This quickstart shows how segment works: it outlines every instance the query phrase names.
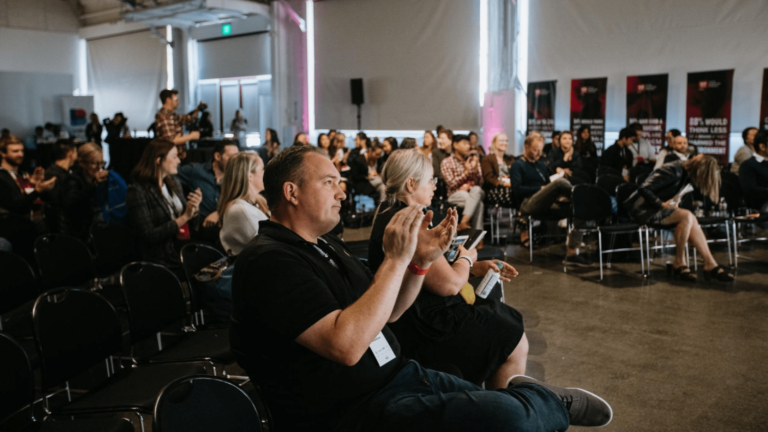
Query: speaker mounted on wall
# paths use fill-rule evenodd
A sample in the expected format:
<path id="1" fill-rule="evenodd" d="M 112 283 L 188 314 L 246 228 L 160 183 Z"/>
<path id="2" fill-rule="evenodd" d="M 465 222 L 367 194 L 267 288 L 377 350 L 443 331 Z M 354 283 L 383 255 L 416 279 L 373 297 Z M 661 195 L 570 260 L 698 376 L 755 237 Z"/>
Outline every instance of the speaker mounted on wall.
<path id="1" fill-rule="evenodd" d="M 351 91 L 351 99 L 353 105 L 360 105 L 364 104 L 363 82 L 363 78 L 350 79 Z"/>

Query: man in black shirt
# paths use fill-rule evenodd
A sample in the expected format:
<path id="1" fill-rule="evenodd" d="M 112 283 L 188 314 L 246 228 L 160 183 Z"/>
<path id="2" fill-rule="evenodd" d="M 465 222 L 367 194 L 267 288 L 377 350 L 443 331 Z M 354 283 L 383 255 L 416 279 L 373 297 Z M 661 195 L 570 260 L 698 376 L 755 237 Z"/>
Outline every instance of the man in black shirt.
<path id="1" fill-rule="evenodd" d="M 451 376 L 426 369 L 401 357 L 399 343 L 386 324 L 398 319 L 419 293 L 424 276 L 431 264 L 450 244 L 457 222 L 455 216 L 447 217 L 437 228 L 426 229 L 432 214 L 424 216 L 420 207 L 414 205 L 396 214 L 386 229 L 383 245 L 387 255 L 374 277 L 340 240 L 325 234 L 339 222 L 339 210 L 345 195 L 339 187 L 339 173 L 326 155 L 311 146 L 294 146 L 277 155 L 265 169 L 265 192 L 272 213 L 270 221 L 261 222 L 259 234 L 236 260 L 234 277 L 231 345 L 238 362 L 263 390 L 278 430 L 348 430 L 453 431 L 477 429 L 488 430 L 566 430 L 568 422 L 601 425 L 609 423 L 612 413 L 606 402 L 584 391 L 560 389 L 535 382 L 526 377 L 514 377 L 510 388 L 492 393 Z M 563 401 L 575 396 L 573 404 Z"/>
<path id="2" fill-rule="evenodd" d="M 739 168 L 739 178 L 747 202 L 750 207 L 757 209 L 764 214 L 768 213 L 768 132 L 764 131 L 760 131 L 755 135 L 753 143 L 754 155 L 750 158 L 743 162 Z"/>
<path id="3" fill-rule="evenodd" d="M 67 179 L 71 174 L 71 169 L 78 157 L 77 148 L 69 140 L 59 140 L 54 144 L 52 154 L 54 162 L 45 172 L 45 179 L 56 178 L 55 187 L 44 196 L 45 204 L 44 208 L 46 225 L 52 233 L 61 233 L 66 223 L 65 206 L 61 192 Z"/>
<path id="4" fill-rule="evenodd" d="M 619 138 L 616 143 L 603 152 L 600 163 L 601 166 L 610 168 L 610 172 L 625 178 L 627 182 L 629 178 L 629 170 L 633 164 L 633 154 L 629 147 L 633 144 L 637 137 L 635 130 L 632 128 L 625 128 L 620 131 Z"/>

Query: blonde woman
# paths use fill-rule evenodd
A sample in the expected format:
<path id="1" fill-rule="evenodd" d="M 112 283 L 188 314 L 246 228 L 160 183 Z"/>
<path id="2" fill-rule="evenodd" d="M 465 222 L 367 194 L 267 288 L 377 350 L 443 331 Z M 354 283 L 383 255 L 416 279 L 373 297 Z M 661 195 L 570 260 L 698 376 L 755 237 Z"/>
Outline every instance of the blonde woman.
<path id="1" fill-rule="evenodd" d="M 259 222 L 268 219 L 269 212 L 266 201 L 260 193 L 264 188 L 263 179 L 264 165 L 260 157 L 254 153 L 239 152 L 227 164 L 221 186 L 221 193 L 217 209 L 218 213 L 223 216 L 221 222 L 220 240 L 227 254 L 231 256 L 239 254 L 242 250 L 258 233 Z"/>
<path id="2" fill-rule="evenodd" d="M 674 199 L 687 185 L 691 184 L 714 202 L 718 202 L 720 182 L 720 166 L 713 157 L 701 154 L 684 161 L 680 160 L 667 163 L 653 173 L 624 203 L 632 219 L 643 224 L 649 223 L 674 226 L 674 235 L 676 247 L 676 255 L 672 265 L 675 277 L 692 282 L 698 278 L 685 263 L 686 244 L 690 242 L 698 251 L 704 260 L 704 274 L 706 279 L 714 278 L 720 281 L 733 281 L 734 277 L 730 270 L 717 263 L 711 253 L 704 233 L 695 216 L 689 210 L 678 208 L 680 199 Z"/>
<path id="3" fill-rule="evenodd" d="M 503 132 L 499 132 L 493 136 L 489 149 L 489 154 L 481 161 L 481 168 L 484 179 L 483 188 L 486 192 L 490 203 L 507 208 L 512 207 L 512 202 L 511 185 L 509 173 L 510 168 L 515 159 L 512 156 L 506 155 L 508 144 L 508 136 Z"/>
<path id="4" fill-rule="evenodd" d="M 483 276 L 489 271 L 501 272 L 501 280 L 508 281 L 518 273 L 510 264 L 496 260 L 477 261 L 477 252 L 459 247 L 459 258 L 452 264 L 442 257 L 433 262 L 425 277 L 422 290 L 415 302 L 398 321 L 389 325 L 400 343 L 404 356 L 414 359 L 429 367 L 453 365 L 459 368 L 464 379 L 479 385 L 485 381 L 486 389 L 506 388 L 510 376 L 524 374 L 528 348 L 521 313 L 497 300 L 475 298 L 473 289 L 464 289 L 471 276 Z M 410 205 L 429 206 L 434 192 L 436 183 L 430 159 L 417 150 L 399 150 L 392 153 L 382 172 L 382 180 L 385 184 L 387 200 L 380 205 L 374 220 L 369 248 L 368 265 L 374 273 L 384 260 L 383 242 L 384 230 L 396 212 Z M 451 209 L 448 217 L 456 217 L 455 211 Z"/>

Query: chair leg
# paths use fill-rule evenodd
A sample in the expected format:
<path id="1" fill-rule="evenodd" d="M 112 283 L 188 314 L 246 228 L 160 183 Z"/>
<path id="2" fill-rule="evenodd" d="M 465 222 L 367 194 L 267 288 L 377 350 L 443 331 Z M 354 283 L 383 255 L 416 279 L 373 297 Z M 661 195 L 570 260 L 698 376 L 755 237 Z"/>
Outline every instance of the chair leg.
<path id="1" fill-rule="evenodd" d="M 600 276 L 600 281 L 604 280 L 603 279 L 603 263 L 602 238 L 602 234 L 600 230 L 598 228 L 598 244 L 599 254 Z"/>
<path id="2" fill-rule="evenodd" d="M 697 251 L 695 247 L 692 247 L 693 251 L 694 270 L 695 271 L 697 271 Z"/>
<path id="3" fill-rule="evenodd" d="M 733 266 L 733 262 L 731 252 L 731 238 L 729 225 L 727 222 L 725 223 L 727 246 L 728 250 L 729 266 Z"/>
<path id="4" fill-rule="evenodd" d="M 735 219 L 732 223 L 733 232 L 734 244 L 733 252 L 734 264 L 734 268 L 738 268 L 738 244 L 737 225 Z"/>
<path id="5" fill-rule="evenodd" d="M 613 234 L 610 234 L 610 239 L 609 250 L 613 250 L 614 249 L 615 239 L 615 234 L 611 233 Z M 608 268 L 611 268 L 611 264 L 612 254 L 614 252 L 608 252 L 608 256 L 607 265 Z"/>
<path id="6" fill-rule="evenodd" d="M 645 269 L 644 261 L 643 246 L 643 239 L 642 228 L 639 228 L 638 235 L 639 233 L 640 247 L 640 257 L 641 271 L 643 278 L 647 277 Z"/>
<path id="7" fill-rule="evenodd" d="M 529 245 L 529 262 L 533 262 L 533 221 L 531 216 L 529 216 L 528 219 L 528 227 L 529 235 L 528 239 Z"/>

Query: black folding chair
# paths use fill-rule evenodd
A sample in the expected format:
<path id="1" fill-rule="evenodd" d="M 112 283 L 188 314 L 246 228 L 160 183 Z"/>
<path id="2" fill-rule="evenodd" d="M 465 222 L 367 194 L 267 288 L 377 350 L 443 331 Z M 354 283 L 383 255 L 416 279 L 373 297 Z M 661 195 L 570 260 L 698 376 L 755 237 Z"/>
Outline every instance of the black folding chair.
<path id="1" fill-rule="evenodd" d="M 191 243 L 182 247 L 180 254 L 183 268 L 189 285 L 190 303 L 190 308 L 196 325 L 205 325 L 205 320 L 203 307 L 207 301 L 207 288 L 205 283 L 199 281 L 194 277 L 200 270 L 225 256 L 218 250 L 206 245 L 195 243 Z"/>
<path id="2" fill-rule="evenodd" d="M 207 362 L 213 366 L 213 373 L 216 374 L 216 364 L 226 365 L 234 363 L 235 359 L 229 348 L 229 329 L 197 329 L 193 326 L 179 329 L 185 331 L 179 334 L 179 340 L 164 348 L 160 333 L 174 324 L 182 322 L 187 318 L 186 300 L 180 282 L 173 273 L 161 265 L 144 262 L 137 262 L 126 265 L 121 272 L 120 277 L 130 324 L 131 359 L 137 364 L 153 363 Z M 157 336 L 159 353 L 148 356 L 134 356 L 135 343 Z"/>
<path id="3" fill-rule="evenodd" d="M 596 186 L 602 189 L 611 196 L 615 196 L 616 190 L 618 186 L 626 183 L 623 177 L 619 175 L 609 174 L 604 174 L 598 176 L 596 180 Z"/>
<path id="4" fill-rule="evenodd" d="M 69 431 L 90 432 L 134 432 L 134 427 L 130 421 L 118 417 L 38 422 L 34 416 L 34 375 L 28 355 L 20 344 L 7 335 L 0 333 L 0 386 L 0 424 L 12 417 L 16 417 L 26 409 L 27 413 L 24 417 L 25 425 L 21 432 L 33 431 L 40 432 L 65 432 Z M 1 425 L 0 429 L 5 430 Z"/>
<path id="5" fill-rule="evenodd" d="M 157 394 L 168 383 L 180 377 L 206 373 L 202 365 L 188 364 L 156 365 L 145 367 L 124 367 L 119 357 L 122 347 L 122 329 L 120 320 L 113 306 L 99 294 L 81 289 L 61 288 L 42 293 L 35 303 L 33 310 L 33 324 L 36 343 L 41 363 L 41 389 L 46 396 L 54 389 L 64 386 L 69 402 L 54 408 L 50 406 L 49 397 L 44 397 L 44 408 L 50 416 L 81 416 L 101 413 L 132 412 L 138 417 L 143 431 L 143 414 L 151 414 Z M 73 401 L 69 384 L 70 380 L 94 368 L 100 364 L 106 365 L 108 379 Z M 113 357 L 118 354 L 118 369 L 116 370 Z"/>
<path id="6" fill-rule="evenodd" d="M 610 196 L 600 187 L 588 185 L 578 185 L 573 188 L 571 201 L 573 210 L 573 220 L 593 223 L 595 227 L 576 228 L 580 231 L 587 233 L 598 232 L 598 247 L 600 267 L 600 280 L 603 280 L 603 254 L 616 252 L 631 251 L 640 251 L 641 274 L 646 277 L 643 252 L 643 229 L 640 225 L 633 223 L 610 223 L 613 215 Z M 619 234 L 637 234 L 640 245 L 638 248 L 625 248 L 613 249 L 614 237 Z M 602 250 L 602 233 L 610 235 L 610 245 L 608 250 Z"/>
<path id="7" fill-rule="evenodd" d="M 90 234 L 92 243 L 96 253 L 96 265 L 97 271 L 100 277 L 107 277 L 120 271 L 123 266 L 138 259 L 139 258 L 136 238 L 132 231 L 127 227 L 120 224 L 113 223 L 108 225 L 94 225 L 91 230 Z"/>
<path id="8" fill-rule="evenodd" d="M 35 240 L 35 253 L 44 288 L 48 289 L 65 286 L 85 286 L 89 284 L 93 285 L 96 274 L 93 256 L 87 246 L 78 239 L 67 235 L 56 234 L 40 236 Z"/>
<path id="9" fill-rule="evenodd" d="M 19 313 L 31 316 L 31 310 L 32 302 L 39 294 L 36 276 L 27 262 L 19 256 L 9 252 L 0 251 L 0 295 L 0 331 L 4 330 L 5 315 L 11 312 L 15 315 Z M 31 335 L 31 321 L 28 321 L 28 327 Z"/>
<path id="10" fill-rule="evenodd" d="M 210 431 L 225 432 L 233 432 L 248 431 L 261 432 L 269 429 L 268 413 L 260 413 L 253 401 L 245 391 L 231 382 L 217 377 L 205 376 L 196 376 L 179 379 L 165 387 L 158 396 L 154 411 L 153 428 L 154 432 L 206 432 Z"/>

